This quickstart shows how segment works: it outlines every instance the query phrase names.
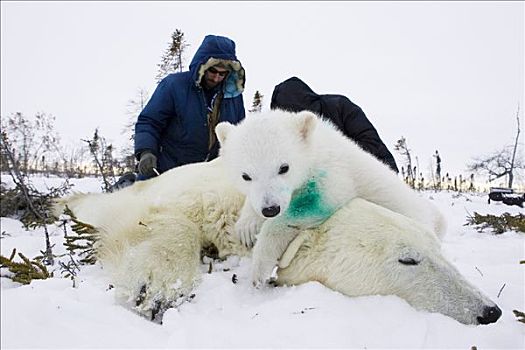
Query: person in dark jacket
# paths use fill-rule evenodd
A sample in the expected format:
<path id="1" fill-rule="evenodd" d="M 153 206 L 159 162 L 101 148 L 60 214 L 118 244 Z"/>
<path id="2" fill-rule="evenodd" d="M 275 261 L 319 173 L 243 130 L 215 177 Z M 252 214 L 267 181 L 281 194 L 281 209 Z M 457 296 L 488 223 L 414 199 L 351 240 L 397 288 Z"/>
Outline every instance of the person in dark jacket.
<path id="1" fill-rule="evenodd" d="M 235 124 L 245 118 L 245 112 L 242 94 L 245 83 L 245 71 L 236 56 L 234 40 L 221 36 L 207 35 L 193 57 L 188 71 L 168 75 L 159 83 L 151 98 L 138 117 L 135 127 L 135 155 L 138 161 L 139 179 L 146 179 L 171 169 L 185 164 L 212 160 L 218 156 L 219 145 L 215 136 L 215 127 L 218 122 L 226 121 Z"/>
<path id="2" fill-rule="evenodd" d="M 311 111 L 335 124 L 346 136 L 353 140 L 362 148 L 390 167 L 394 172 L 399 172 L 395 160 L 390 152 L 379 136 L 377 132 L 360 107 L 355 104 L 346 97 L 342 95 L 327 94 L 323 95 L 318 95 L 305 83 L 297 77 L 292 77 L 277 85 L 273 92 L 271 102 L 271 109 L 281 109 L 294 112 L 305 110 Z"/>

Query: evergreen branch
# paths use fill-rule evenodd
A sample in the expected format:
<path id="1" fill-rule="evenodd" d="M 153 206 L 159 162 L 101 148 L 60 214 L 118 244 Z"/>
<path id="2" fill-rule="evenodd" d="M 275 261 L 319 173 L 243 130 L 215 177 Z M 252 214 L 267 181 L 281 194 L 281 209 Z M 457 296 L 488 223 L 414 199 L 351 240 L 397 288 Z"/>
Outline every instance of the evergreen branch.
<path id="1" fill-rule="evenodd" d="M 9 259 L 1 255 L 0 256 L 0 267 L 6 267 L 14 275 L 10 276 L 5 276 L 16 282 L 24 284 L 29 284 L 32 280 L 37 279 L 46 279 L 52 276 L 44 265 L 35 259 L 31 261 L 26 256 L 19 252 L 18 255 L 22 260 L 22 262 L 17 262 L 13 261 L 17 249 L 14 249 Z"/>
<path id="2" fill-rule="evenodd" d="M 94 264 L 96 261 L 96 249 L 93 247 L 99 238 L 99 232 L 95 227 L 91 225 L 78 220 L 71 210 L 66 206 L 63 212 L 71 218 L 68 219 L 74 223 L 70 225 L 75 235 L 64 235 L 65 240 L 64 245 L 71 255 L 77 254 L 78 256 L 83 257 L 79 262 L 83 264 Z"/>
<path id="3" fill-rule="evenodd" d="M 508 231 L 512 230 L 525 233 L 525 214 L 520 213 L 513 216 L 509 213 L 504 213 L 499 216 L 489 214 L 485 215 L 478 214 L 477 212 L 474 212 L 474 216 L 468 216 L 466 225 L 472 225 L 477 226 L 478 233 L 482 231 L 487 228 L 492 228 L 492 231 L 496 234 L 501 234 Z"/>

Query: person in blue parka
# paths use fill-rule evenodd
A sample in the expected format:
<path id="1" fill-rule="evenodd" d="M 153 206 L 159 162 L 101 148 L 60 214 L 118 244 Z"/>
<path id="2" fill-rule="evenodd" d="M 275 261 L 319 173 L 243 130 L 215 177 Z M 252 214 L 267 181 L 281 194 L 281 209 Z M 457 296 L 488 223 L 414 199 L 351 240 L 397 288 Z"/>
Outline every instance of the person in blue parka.
<path id="1" fill-rule="evenodd" d="M 242 94 L 245 83 L 245 71 L 236 56 L 235 43 L 231 39 L 221 36 L 207 35 L 193 57 L 189 67 L 189 71 L 171 74 L 161 80 L 149 101 L 138 117 L 135 127 L 135 155 L 138 161 L 139 179 L 146 179 L 171 169 L 185 164 L 212 160 L 218 156 L 219 145 L 215 135 L 215 127 L 218 122 L 227 121 L 235 124 L 245 118 L 245 112 Z"/>

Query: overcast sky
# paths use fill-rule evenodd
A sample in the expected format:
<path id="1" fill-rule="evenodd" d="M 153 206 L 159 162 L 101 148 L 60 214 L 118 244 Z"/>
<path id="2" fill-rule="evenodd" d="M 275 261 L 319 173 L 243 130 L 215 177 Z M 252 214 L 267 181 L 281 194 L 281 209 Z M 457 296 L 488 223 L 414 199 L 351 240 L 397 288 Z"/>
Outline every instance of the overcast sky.
<path id="1" fill-rule="evenodd" d="M 39 111 L 56 115 L 59 132 L 66 143 L 90 137 L 97 126 L 102 135 L 119 145 L 125 141 L 121 132 L 129 118 L 126 113 L 128 103 L 141 87 L 152 93 L 156 85 L 157 66 L 174 30 L 181 29 L 190 45 L 185 56 L 187 65 L 206 34 L 226 35 L 237 43 L 237 54 L 247 72 L 245 107 L 249 110 L 256 89 L 265 96 L 264 105 L 268 109 L 273 86 L 292 76 L 300 76 L 315 92 L 344 94 L 363 109 L 401 166 L 402 158 L 392 149 L 396 140 L 404 136 L 426 174 L 435 149 L 440 150 L 443 172 L 460 173 L 473 156 L 486 154 L 514 141 L 516 127 L 516 114 L 519 103 L 523 132 L 524 86 L 524 2 L 180 2 L 17 2 L 1 1 L 1 116 L 20 111 L 30 117 Z"/>

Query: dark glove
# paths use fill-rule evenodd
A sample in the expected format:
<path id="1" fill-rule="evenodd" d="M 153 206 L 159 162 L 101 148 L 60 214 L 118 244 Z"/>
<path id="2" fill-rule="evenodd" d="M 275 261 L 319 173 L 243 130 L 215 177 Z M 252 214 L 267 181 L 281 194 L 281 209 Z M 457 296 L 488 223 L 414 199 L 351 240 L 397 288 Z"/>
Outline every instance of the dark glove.
<path id="1" fill-rule="evenodd" d="M 140 174 L 147 177 L 151 177 L 155 175 L 156 174 L 153 169 L 157 167 L 157 158 L 153 153 L 146 151 L 141 154 L 140 159 L 138 166 L 139 175 Z"/>

